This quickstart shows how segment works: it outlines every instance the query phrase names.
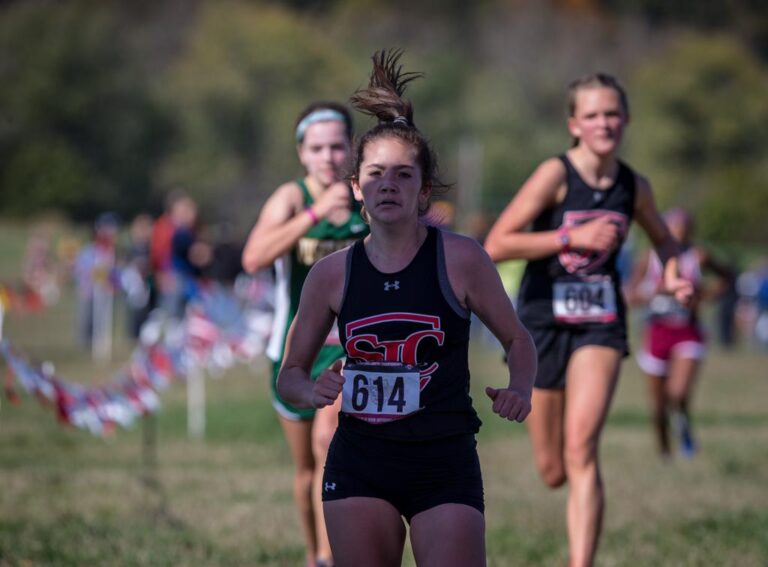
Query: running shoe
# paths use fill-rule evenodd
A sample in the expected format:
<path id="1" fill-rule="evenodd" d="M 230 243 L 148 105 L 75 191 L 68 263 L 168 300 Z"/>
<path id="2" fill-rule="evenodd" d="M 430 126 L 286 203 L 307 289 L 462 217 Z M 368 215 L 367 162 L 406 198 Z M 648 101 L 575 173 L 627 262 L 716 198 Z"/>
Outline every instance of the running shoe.
<path id="1" fill-rule="evenodd" d="M 692 434 L 691 427 L 687 416 L 683 414 L 676 414 L 676 426 L 680 441 L 679 450 L 681 457 L 688 459 L 694 457 L 697 451 L 697 446 Z"/>

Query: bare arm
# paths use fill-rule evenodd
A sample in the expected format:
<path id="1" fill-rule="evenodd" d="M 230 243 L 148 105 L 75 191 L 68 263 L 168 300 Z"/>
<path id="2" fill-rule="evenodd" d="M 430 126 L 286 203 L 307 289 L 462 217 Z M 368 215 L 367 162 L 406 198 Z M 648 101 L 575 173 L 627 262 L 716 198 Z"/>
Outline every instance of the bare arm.
<path id="1" fill-rule="evenodd" d="M 523 421 L 530 411 L 531 393 L 537 369 L 537 358 L 535 346 L 528 332 L 519 320 L 502 284 L 501 280 L 490 258 L 475 241 L 455 235 L 446 234 L 446 258 L 451 284 L 459 300 L 476 313 L 500 341 L 507 355 L 509 382 L 505 389 L 487 388 L 486 393 L 493 401 L 493 411 L 502 417 L 512 420 Z"/>
<path id="2" fill-rule="evenodd" d="M 628 304 L 632 306 L 637 306 L 642 305 L 648 302 L 652 294 L 655 293 L 656 289 L 648 290 L 646 284 L 646 274 L 650 263 L 651 253 L 647 249 L 637 259 L 632 267 L 632 271 L 628 280 L 625 286 L 625 293 Z"/>
<path id="3" fill-rule="evenodd" d="M 310 374 L 313 363 L 329 332 L 334 321 L 343 290 L 346 250 L 335 253 L 321 260 L 313 267 L 305 280 L 297 313 L 288 334 L 284 359 L 278 378 L 277 387 L 280 394 L 286 401 L 300 408 L 314 407 L 319 408 L 333 403 L 340 393 L 343 382 L 340 372 L 341 365 L 337 364 L 331 369 L 324 371 L 315 383 L 311 381 Z"/>
<path id="4" fill-rule="evenodd" d="M 557 204 L 564 198 L 566 189 L 566 172 L 563 164 L 559 159 L 553 158 L 542 163 L 521 188 L 493 226 L 485 241 L 485 248 L 494 262 L 512 259 L 539 259 L 558 253 L 562 248 L 558 229 L 545 231 L 527 232 L 527 228 L 542 211 Z M 584 223 L 577 227 L 569 228 L 570 247 L 587 250 L 602 251 L 611 250 L 619 245 L 619 230 L 606 215 Z"/>
<path id="5" fill-rule="evenodd" d="M 679 246 L 672 236 L 658 211 L 649 182 L 641 176 L 637 176 L 635 207 L 635 218 L 648 235 L 663 265 L 663 285 L 666 292 L 674 295 L 677 300 L 684 304 L 688 304 L 691 300 L 693 292 L 692 283 L 680 278 L 677 258 L 679 254 Z"/>
<path id="6" fill-rule="evenodd" d="M 650 239 L 663 265 L 667 264 L 669 260 L 678 256 L 679 252 L 679 247 L 669 231 L 657 208 L 649 182 L 641 176 L 637 176 L 637 181 L 635 203 L 635 218 Z"/>
<path id="7" fill-rule="evenodd" d="M 559 191 L 565 181 L 565 168 L 560 160 L 553 158 L 542 163 L 523 185 L 492 227 L 485 241 L 485 249 L 494 261 L 514 259 L 534 259 L 546 257 L 559 251 L 560 243 L 556 231 L 526 232 L 527 227 L 543 210 L 555 204 Z"/>
<path id="8" fill-rule="evenodd" d="M 316 219 L 325 219 L 341 210 L 348 210 L 350 205 L 350 190 L 348 185 L 342 182 L 335 183 L 325 190 L 322 194 L 310 207 L 311 213 L 303 209 L 303 196 L 296 183 L 291 182 L 283 185 L 270 197 L 264 207 L 257 223 L 249 236 L 243 253 L 242 262 L 246 272 L 252 273 L 273 264 L 276 259 L 295 246 L 299 239 L 311 229 Z"/>
<path id="9" fill-rule="evenodd" d="M 251 231 L 243 251 L 242 260 L 243 267 L 247 273 L 253 273 L 272 264 L 276 259 L 295 246 L 296 242 L 313 226 L 313 219 L 309 214 L 300 210 L 302 202 L 301 192 L 295 183 L 286 183 L 277 189 L 264 205 L 257 223 Z"/>

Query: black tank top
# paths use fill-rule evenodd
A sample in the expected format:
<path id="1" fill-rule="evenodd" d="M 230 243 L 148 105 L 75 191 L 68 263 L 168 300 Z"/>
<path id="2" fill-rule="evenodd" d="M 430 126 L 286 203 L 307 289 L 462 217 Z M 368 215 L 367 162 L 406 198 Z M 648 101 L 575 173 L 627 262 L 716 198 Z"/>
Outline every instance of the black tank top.
<path id="1" fill-rule="evenodd" d="M 348 253 L 344 296 L 338 319 L 341 341 L 347 356 L 347 365 L 363 362 L 396 362 L 418 366 L 420 391 L 419 410 L 404 418 L 380 423 L 375 423 L 341 412 L 338 428 L 383 438 L 412 441 L 419 441 L 478 431 L 480 424 L 469 394 L 468 348 L 470 324 L 469 311 L 461 307 L 448 282 L 441 232 L 433 227 L 428 227 L 428 236 L 407 268 L 395 273 L 381 273 L 368 260 L 362 239 Z M 351 379 L 347 371 L 344 378 Z"/>
<path id="2" fill-rule="evenodd" d="M 521 284 L 518 303 L 520 319 L 528 326 L 560 325 L 583 328 L 614 322 L 623 324 L 626 310 L 620 289 L 620 280 L 617 267 L 620 246 L 610 252 L 602 253 L 572 249 L 566 250 L 554 255 L 528 262 Z M 584 181 L 565 154 L 559 157 L 566 169 L 567 192 L 562 203 L 542 211 L 533 223 L 532 231 L 551 231 L 561 226 L 572 227 L 601 216 L 607 216 L 618 226 L 621 242 L 625 239 L 634 213 L 635 193 L 635 173 L 621 161 L 614 184 L 606 190 L 595 189 Z"/>

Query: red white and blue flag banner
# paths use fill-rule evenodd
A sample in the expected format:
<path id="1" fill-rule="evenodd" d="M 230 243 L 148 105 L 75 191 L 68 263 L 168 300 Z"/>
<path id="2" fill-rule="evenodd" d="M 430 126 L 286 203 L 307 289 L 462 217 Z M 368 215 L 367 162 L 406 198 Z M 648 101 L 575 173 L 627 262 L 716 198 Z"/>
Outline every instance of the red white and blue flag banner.
<path id="1" fill-rule="evenodd" d="M 150 318 L 142 330 L 142 340 L 133 352 L 128 363 L 115 376 L 98 386 L 89 386 L 57 376 L 51 363 L 35 363 L 14 348 L 7 339 L 0 340 L 0 354 L 7 363 L 4 388 L 7 399 L 13 404 L 21 403 L 16 386 L 56 413 L 60 423 L 84 429 L 98 436 L 108 435 L 118 427 L 128 428 L 140 417 L 160 410 L 160 393 L 176 381 L 184 381 L 191 371 L 201 369 L 216 377 L 236 364 L 250 364 L 263 353 L 271 327 L 271 312 L 261 299 L 255 303 L 245 302 L 229 290 L 204 291 L 198 299 L 188 306 L 185 318 L 179 322 L 165 321 L 159 317 Z"/>

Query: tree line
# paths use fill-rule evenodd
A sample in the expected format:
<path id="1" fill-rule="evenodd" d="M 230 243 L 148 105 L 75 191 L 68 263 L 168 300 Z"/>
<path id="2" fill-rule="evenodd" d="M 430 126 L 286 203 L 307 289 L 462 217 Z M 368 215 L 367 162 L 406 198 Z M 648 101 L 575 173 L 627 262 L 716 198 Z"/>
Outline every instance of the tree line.
<path id="1" fill-rule="evenodd" d="M 616 74 L 628 87 L 632 117 L 623 156 L 652 180 L 662 206 L 687 205 L 698 215 L 701 237 L 728 245 L 758 245 L 768 241 L 768 225 L 761 217 L 768 208 L 768 104 L 767 33 L 768 9 L 747 0 L 729 3 L 718 13 L 714 3 L 691 3 L 687 12 L 674 3 L 639 0 L 632 2 L 565 0 L 549 2 L 486 0 L 476 2 L 376 1 L 291 2 L 172 0 L 150 2 L 17 0 L 0 3 L 0 216 L 26 217 L 47 209 L 60 209 L 75 220 L 86 220 L 107 209 L 129 216 L 141 210 L 157 211 L 167 190 L 183 187 L 211 214 L 247 225 L 253 222 L 264 199 L 280 182 L 298 173 L 292 130 L 295 114 L 313 99 L 344 99 L 366 80 L 369 55 L 379 47 L 403 47 L 408 68 L 426 72 L 426 79 L 413 84 L 409 92 L 417 108 L 416 123 L 430 135 L 443 165 L 442 178 L 455 184 L 452 197 L 495 215 L 541 159 L 567 148 L 565 89 L 569 80 L 598 69 Z M 472 168 L 472 176 L 458 168 L 459 162 Z M 358 131 L 369 124 L 358 116 Z"/>

